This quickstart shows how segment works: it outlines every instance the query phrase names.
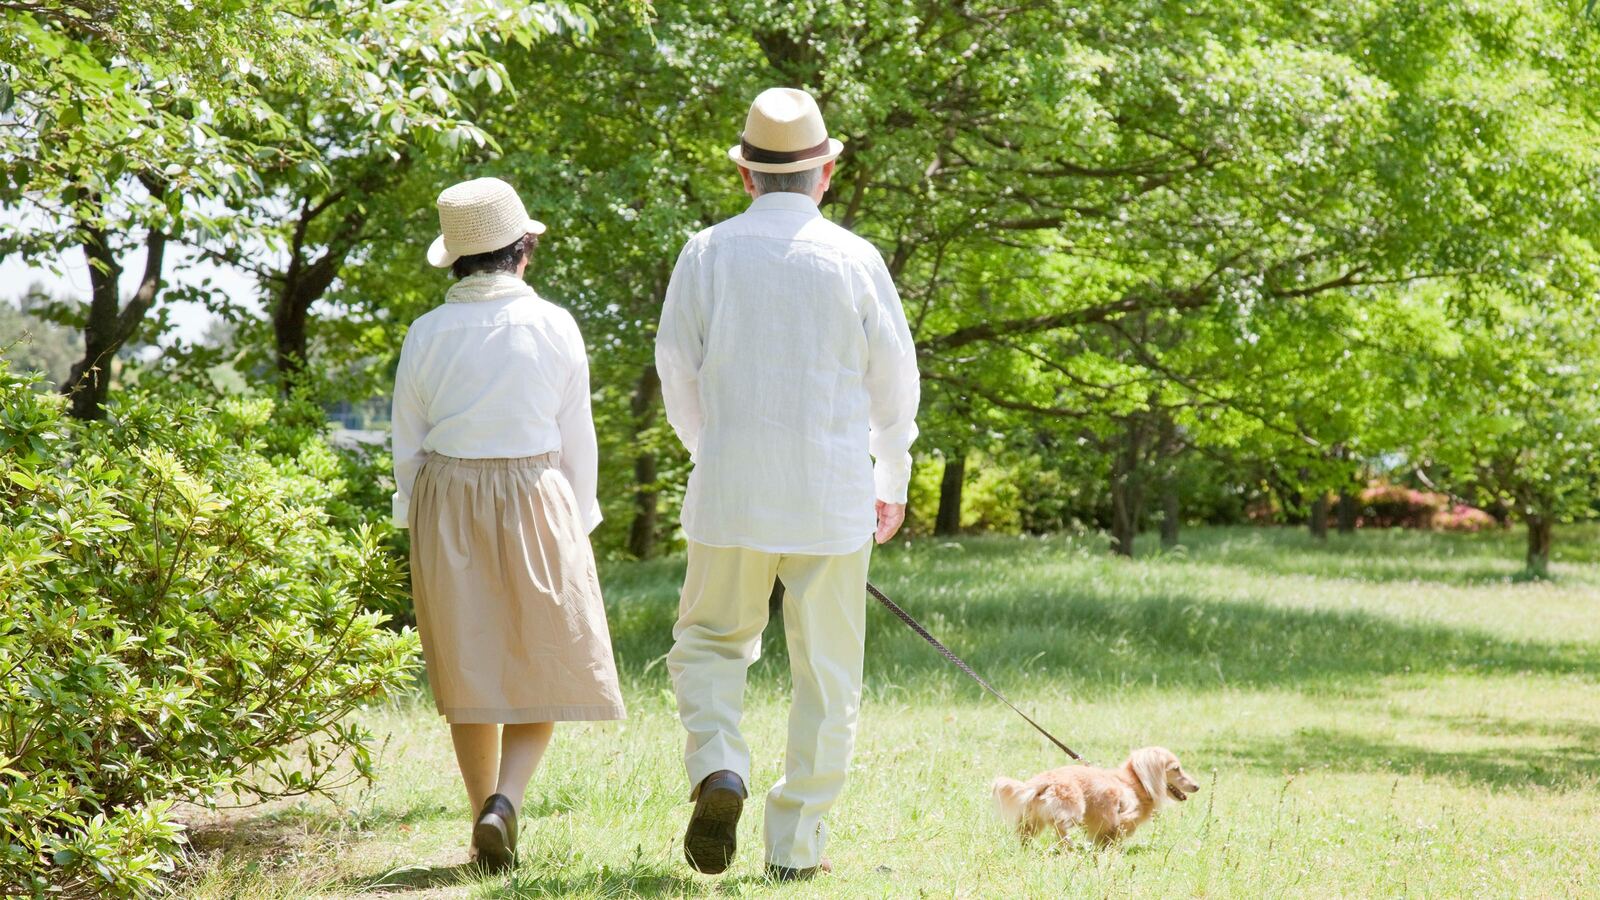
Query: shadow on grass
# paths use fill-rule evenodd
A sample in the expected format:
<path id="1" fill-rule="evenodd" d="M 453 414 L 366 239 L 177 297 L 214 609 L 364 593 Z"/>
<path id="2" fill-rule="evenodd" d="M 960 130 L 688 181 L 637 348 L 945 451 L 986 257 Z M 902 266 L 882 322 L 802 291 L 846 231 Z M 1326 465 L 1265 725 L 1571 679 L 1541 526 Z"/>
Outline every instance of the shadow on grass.
<path id="1" fill-rule="evenodd" d="M 1554 748 L 1519 747 L 1440 751 L 1410 745 L 1379 742 L 1358 734 L 1322 728 L 1302 728 L 1287 740 L 1260 741 L 1246 746 L 1219 745 L 1210 749 L 1221 758 L 1231 758 L 1247 765 L 1276 771 L 1323 770 L 1354 773 L 1375 772 L 1436 777 L 1503 790 L 1520 790 L 1535 786 L 1559 791 L 1590 790 L 1600 783 L 1600 750 L 1595 744 L 1582 742 Z M 1592 738 L 1591 726 L 1580 726 L 1584 739 Z"/>
<path id="2" fill-rule="evenodd" d="M 1147 685 L 1196 689 L 1228 687 L 1331 687 L 1356 690 L 1388 675 L 1435 673 L 1508 674 L 1535 673 L 1600 675 L 1600 648 L 1588 643 L 1518 641 L 1472 629 L 1405 620 L 1362 611 L 1283 607 L 1252 600 L 1223 600 L 1165 576 L 1143 579 L 1137 571 L 1107 571 L 1098 562 L 1031 565 L 1028 560 L 988 560 L 982 548 L 963 563 L 940 561 L 920 566 L 918 555 L 898 554 L 876 573 L 881 585 L 952 648 L 991 678 L 1010 685 L 1042 682 L 1079 693 Z M 613 591 L 612 634 L 626 675 L 643 689 L 658 690 L 667 687 L 665 668 L 657 662 L 669 649 L 676 608 L 676 571 L 659 566 L 654 577 Z M 884 611 L 871 604 L 866 664 L 868 689 L 923 686 L 931 680 L 962 683 L 958 672 Z M 762 651 L 768 660 L 752 669 L 752 683 L 781 682 L 788 665 L 780 624 L 769 626 Z M 1076 584 L 1062 578 L 1062 570 L 1080 577 Z"/>
<path id="3" fill-rule="evenodd" d="M 372 876 L 360 876 L 348 879 L 340 885 L 343 889 L 366 893 L 382 893 L 389 894 L 452 887 L 464 887 L 487 877 L 486 873 L 474 863 L 464 863 L 441 866 L 400 866 Z"/>
<path id="4" fill-rule="evenodd" d="M 665 864 L 638 860 L 623 866 L 600 865 L 595 869 L 556 865 L 528 854 L 517 868 L 503 875 L 488 875 L 473 862 L 444 866 L 405 866 L 344 880 L 338 887 L 346 891 L 383 894 L 477 886 L 496 897 L 558 897 L 576 895 L 644 897 L 663 896 L 693 896 L 709 893 L 710 885 L 688 873 L 683 864 Z M 767 883 L 757 875 L 718 879 L 717 891 L 738 893 L 747 887 Z"/>
<path id="5" fill-rule="evenodd" d="M 1512 719 L 1483 715 L 1429 715 L 1428 719 L 1442 724 L 1456 731 L 1477 736 L 1512 737 L 1551 737 L 1565 739 L 1585 747 L 1600 748 L 1600 725 L 1565 719 Z"/>
<path id="6" fill-rule="evenodd" d="M 1578 643 L 1563 644 L 1514 641 L 1476 630 L 1400 620 L 1365 612 L 1288 608 L 1252 601 L 1215 602 L 1182 595 L 1146 594 L 1128 597 L 1087 587 L 1030 603 L 1004 600 L 970 604 L 946 618 L 946 631 L 998 670 L 1023 674 L 1033 659 L 1037 671 L 1082 687 L 1121 687 L 1142 683 L 1200 688 L 1228 686 L 1303 686 L 1335 682 L 1370 683 L 1374 677 L 1414 673 L 1600 673 L 1600 648 Z M 903 647 L 877 654 L 878 669 L 937 667 L 942 661 L 919 649 L 922 660 L 909 657 Z M 885 647 L 896 638 L 894 621 L 879 615 L 874 642 Z"/>
<path id="7" fill-rule="evenodd" d="M 518 868 L 495 897 L 562 897 L 577 894 L 607 897 L 699 896 L 713 893 L 712 885 L 688 873 L 682 864 L 664 864 L 639 861 L 620 867 L 607 866 L 581 871 L 565 869 L 550 871 L 536 865 Z M 740 894 L 749 888 L 767 883 L 763 878 L 752 876 L 718 878 L 714 892 Z"/>
<path id="8" fill-rule="evenodd" d="M 292 846 L 305 830 L 303 822 L 269 814 L 242 816 L 219 822 L 208 821 L 190 825 L 187 831 L 187 839 L 190 849 L 202 855 L 220 852 L 231 858 L 248 860 L 264 858 L 284 851 Z"/>
<path id="9" fill-rule="evenodd" d="M 1235 568 L 1244 576 L 1270 575 L 1368 583 L 1416 583 L 1466 587 L 1515 584 L 1529 580 L 1523 566 L 1520 550 L 1509 546 L 1498 531 L 1492 535 L 1434 534 L 1395 530 L 1355 535 L 1330 535 L 1326 541 L 1314 539 L 1304 532 L 1257 528 L 1214 528 L 1194 531 L 1181 556 L 1156 558 L 1163 563 L 1190 561 L 1201 564 Z"/>

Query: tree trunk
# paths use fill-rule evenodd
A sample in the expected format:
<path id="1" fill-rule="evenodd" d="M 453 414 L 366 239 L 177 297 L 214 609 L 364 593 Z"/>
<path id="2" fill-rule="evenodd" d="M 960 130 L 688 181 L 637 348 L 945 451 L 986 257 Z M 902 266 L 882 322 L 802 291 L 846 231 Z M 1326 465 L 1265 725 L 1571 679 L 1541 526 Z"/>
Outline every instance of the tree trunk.
<path id="1" fill-rule="evenodd" d="M 1135 544 L 1143 502 L 1143 485 L 1141 479 L 1140 464 L 1142 444 L 1142 429 L 1138 423 L 1128 422 L 1119 450 L 1114 454 L 1111 476 L 1112 523 L 1112 552 L 1130 558 L 1134 555 Z"/>
<path id="2" fill-rule="evenodd" d="M 281 276 L 282 287 L 273 307 L 276 365 L 280 375 L 280 391 L 289 393 L 308 362 L 310 308 L 325 296 L 351 254 L 367 240 L 366 230 L 370 215 L 368 200 L 399 182 L 412 165 L 413 154 L 405 153 L 397 160 L 385 156 L 368 160 L 368 167 L 346 182 L 346 187 L 315 200 L 309 196 L 302 196 L 289 242 L 289 261 Z M 312 235 L 313 223 L 328 212 L 343 210 L 342 218 L 320 240 Z M 324 248 L 318 256 L 312 253 L 319 242 Z"/>
<path id="3" fill-rule="evenodd" d="M 1340 534 L 1353 534 L 1356 529 L 1357 513 L 1358 513 L 1356 499 L 1348 490 L 1341 490 L 1338 495 L 1337 508 L 1337 526 Z"/>
<path id="4" fill-rule="evenodd" d="M 287 396 L 304 367 L 308 348 L 307 324 L 310 304 L 315 298 L 310 296 L 309 286 L 304 286 L 302 273 L 306 267 L 302 254 L 306 230 L 310 222 L 305 201 L 303 201 L 299 220 L 289 247 L 289 257 L 280 289 L 272 308 L 275 359 L 280 393 Z"/>
<path id="5" fill-rule="evenodd" d="M 1326 494 L 1320 492 L 1310 506 L 1309 517 L 1309 527 L 1312 537 L 1319 540 L 1326 540 L 1328 536 L 1329 512 L 1329 505 Z"/>
<path id="6" fill-rule="evenodd" d="M 1134 554 L 1134 544 L 1137 533 L 1138 501 L 1138 490 L 1133 484 L 1135 476 L 1118 465 L 1114 465 L 1111 489 L 1112 497 L 1112 553 L 1131 558 Z"/>
<path id="7" fill-rule="evenodd" d="M 115 336 L 120 303 L 118 285 L 122 269 L 108 243 L 108 234 L 98 229 L 87 229 L 83 250 L 88 266 L 91 288 L 90 306 L 84 330 L 84 356 L 72 368 L 62 390 L 70 399 L 70 414 L 77 419 L 100 419 L 103 415 L 103 405 L 108 395 L 111 364 L 117 343 Z"/>
<path id="8" fill-rule="evenodd" d="M 309 319 L 312 306 L 325 296 L 349 255 L 357 247 L 365 222 L 365 215 L 353 212 L 346 217 L 342 231 L 319 257 L 308 259 L 305 255 L 305 231 L 311 219 L 303 218 L 293 237 L 290 260 L 273 311 L 276 363 L 280 378 L 280 391 L 287 395 L 305 368 L 309 355 Z"/>
<path id="9" fill-rule="evenodd" d="M 658 475 L 657 455 L 642 438 L 647 429 L 660 393 L 659 375 L 653 363 L 642 366 L 630 403 L 636 452 L 634 460 L 634 516 L 630 526 L 627 551 L 636 558 L 643 559 L 651 557 L 655 550 L 659 516 L 659 492 L 655 486 Z"/>
<path id="10" fill-rule="evenodd" d="M 1181 503 L 1178 456 L 1182 448 L 1176 424 L 1170 415 L 1164 415 L 1161 424 L 1160 450 L 1163 460 L 1160 489 L 1161 514 L 1160 537 L 1162 548 L 1169 549 L 1176 547 L 1180 539 L 1181 517 Z"/>
<path id="11" fill-rule="evenodd" d="M 90 308 L 84 331 L 84 357 L 75 364 L 61 390 L 70 398 L 69 412 L 73 417 L 86 420 L 102 418 L 109 391 L 111 371 L 117 352 L 133 334 L 154 302 L 160 287 L 167 235 L 153 229 L 147 237 L 145 269 L 138 287 L 125 308 L 120 303 L 119 281 L 122 269 L 110 244 L 107 232 L 91 225 L 85 229 L 83 248 L 89 267 L 91 290 Z"/>
<path id="12" fill-rule="evenodd" d="M 280 294 L 274 309 L 275 358 L 280 378 L 280 391 L 287 394 L 292 387 L 296 377 L 303 371 L 308 351 L 307 325 L 310 307 L 316 299 L 296 281 L 290 281 Z"/>
<path id="13" fill-rule="evenodd" d="M 1162 548 L 1170 549 L 1177 546 L 1180 540 L 1181 508 L 1181 499 L 1176 478 L 1170 477 L 1164 480 L 1161 489 L 1162 518 L 1160 531 Z"/>
<path id="14" fill-rule="evenodd" d="M 1528 573 L 1534 577 L 1543 578 L 1548 575 L 1553 536 L 1553 523 L 1545 517 L 1530 514 L 1527 518 L 1528 539 L 1526 564 Z"/>
<path id="15" fill-rule="evenodd" d="M 966 451 L 960 450 L 947 454 L 941 481 L 939 503 L 935 523 L 935 534 L 941 536 L 955 535 L 960 531 L 962 499 L 966 458 Z"/>

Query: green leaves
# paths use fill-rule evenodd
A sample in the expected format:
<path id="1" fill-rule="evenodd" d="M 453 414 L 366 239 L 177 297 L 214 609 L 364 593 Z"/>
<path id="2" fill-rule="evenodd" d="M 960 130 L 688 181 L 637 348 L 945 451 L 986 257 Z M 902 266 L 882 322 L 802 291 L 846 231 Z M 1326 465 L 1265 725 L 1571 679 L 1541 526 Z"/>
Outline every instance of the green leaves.
<path id="1" fill-rule="evenodd" d="M 321 791 L 372 774 L 369 735 L 337 724 L 352 709 L 409 687 L 416 662 L 415 635 L 391 629 L 365 605 L 396 607 L 405 593 L 404 576 L 371 530 L 351 534 L 332 524 L 316 500 L 338 500 L 342 482 L 330 476 L 328 450 L 271 422 L 270 402 L 233 400 L 214 410 L 200 395 L 170 385 L 162 399 L 139 393 L 113 404 L 111 422 L 66 426 L 57 399 L 31 390 L 0 363 L 0 408 L 6 415 L 0 459 L 0 664 L 0 735 L 11 735 L 0 771 L 0 823 L 10 846 L 0 858 L 0 893 L 37 894 L 55 887 L 112 895 L 147 895 L 174 863 L 181 829 L 173 820 L 169 800 L 205 803 L 233 790 L 261 798 Z M 272 459 L 262 454 L 272 444 L 291 448 Z"/>

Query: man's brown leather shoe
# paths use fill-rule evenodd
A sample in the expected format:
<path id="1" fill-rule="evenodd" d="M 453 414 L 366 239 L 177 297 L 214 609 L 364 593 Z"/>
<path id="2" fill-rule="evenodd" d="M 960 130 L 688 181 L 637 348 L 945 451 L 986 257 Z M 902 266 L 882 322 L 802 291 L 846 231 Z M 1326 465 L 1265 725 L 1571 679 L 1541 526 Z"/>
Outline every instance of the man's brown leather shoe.
<path id="1" fill-rule="evenodd" d="M 706 874 L 719 874 L 728 868 L 736 853 L 737 827 L 747 793 L 743 780 L 738 774 L 728 770 L 721 770 L 710 775 L 700 784 L 695 801 L 695 807 L 688 824 L 684 840 L 685 858 L 693 869 Z"/>
<path id="2" fill-rule="evenodd" d="M 833 868 L 830 860 L 823 858 L 818 865 L 799 869 L 781 866 L 769 863 L 767 867 L 767 875 L 774 880 L 782 882 L 805 881 L 813 878 L 820 874 L 832 873 Z"/>

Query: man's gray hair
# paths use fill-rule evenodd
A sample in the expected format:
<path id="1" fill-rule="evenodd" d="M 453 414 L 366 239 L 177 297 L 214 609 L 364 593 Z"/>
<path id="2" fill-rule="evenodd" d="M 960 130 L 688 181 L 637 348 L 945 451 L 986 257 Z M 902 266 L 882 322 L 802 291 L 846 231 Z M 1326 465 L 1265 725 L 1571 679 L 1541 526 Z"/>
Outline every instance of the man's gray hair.
<path id="1" fill-rule="evenodd" d="M 772 173 L 750 170 L 752 181 L 757 195 L 779 192 L 790 192 L 810 196 L 821 181 L 822 170 L 820 166 L 795 172 L 785 173 Z"/>

